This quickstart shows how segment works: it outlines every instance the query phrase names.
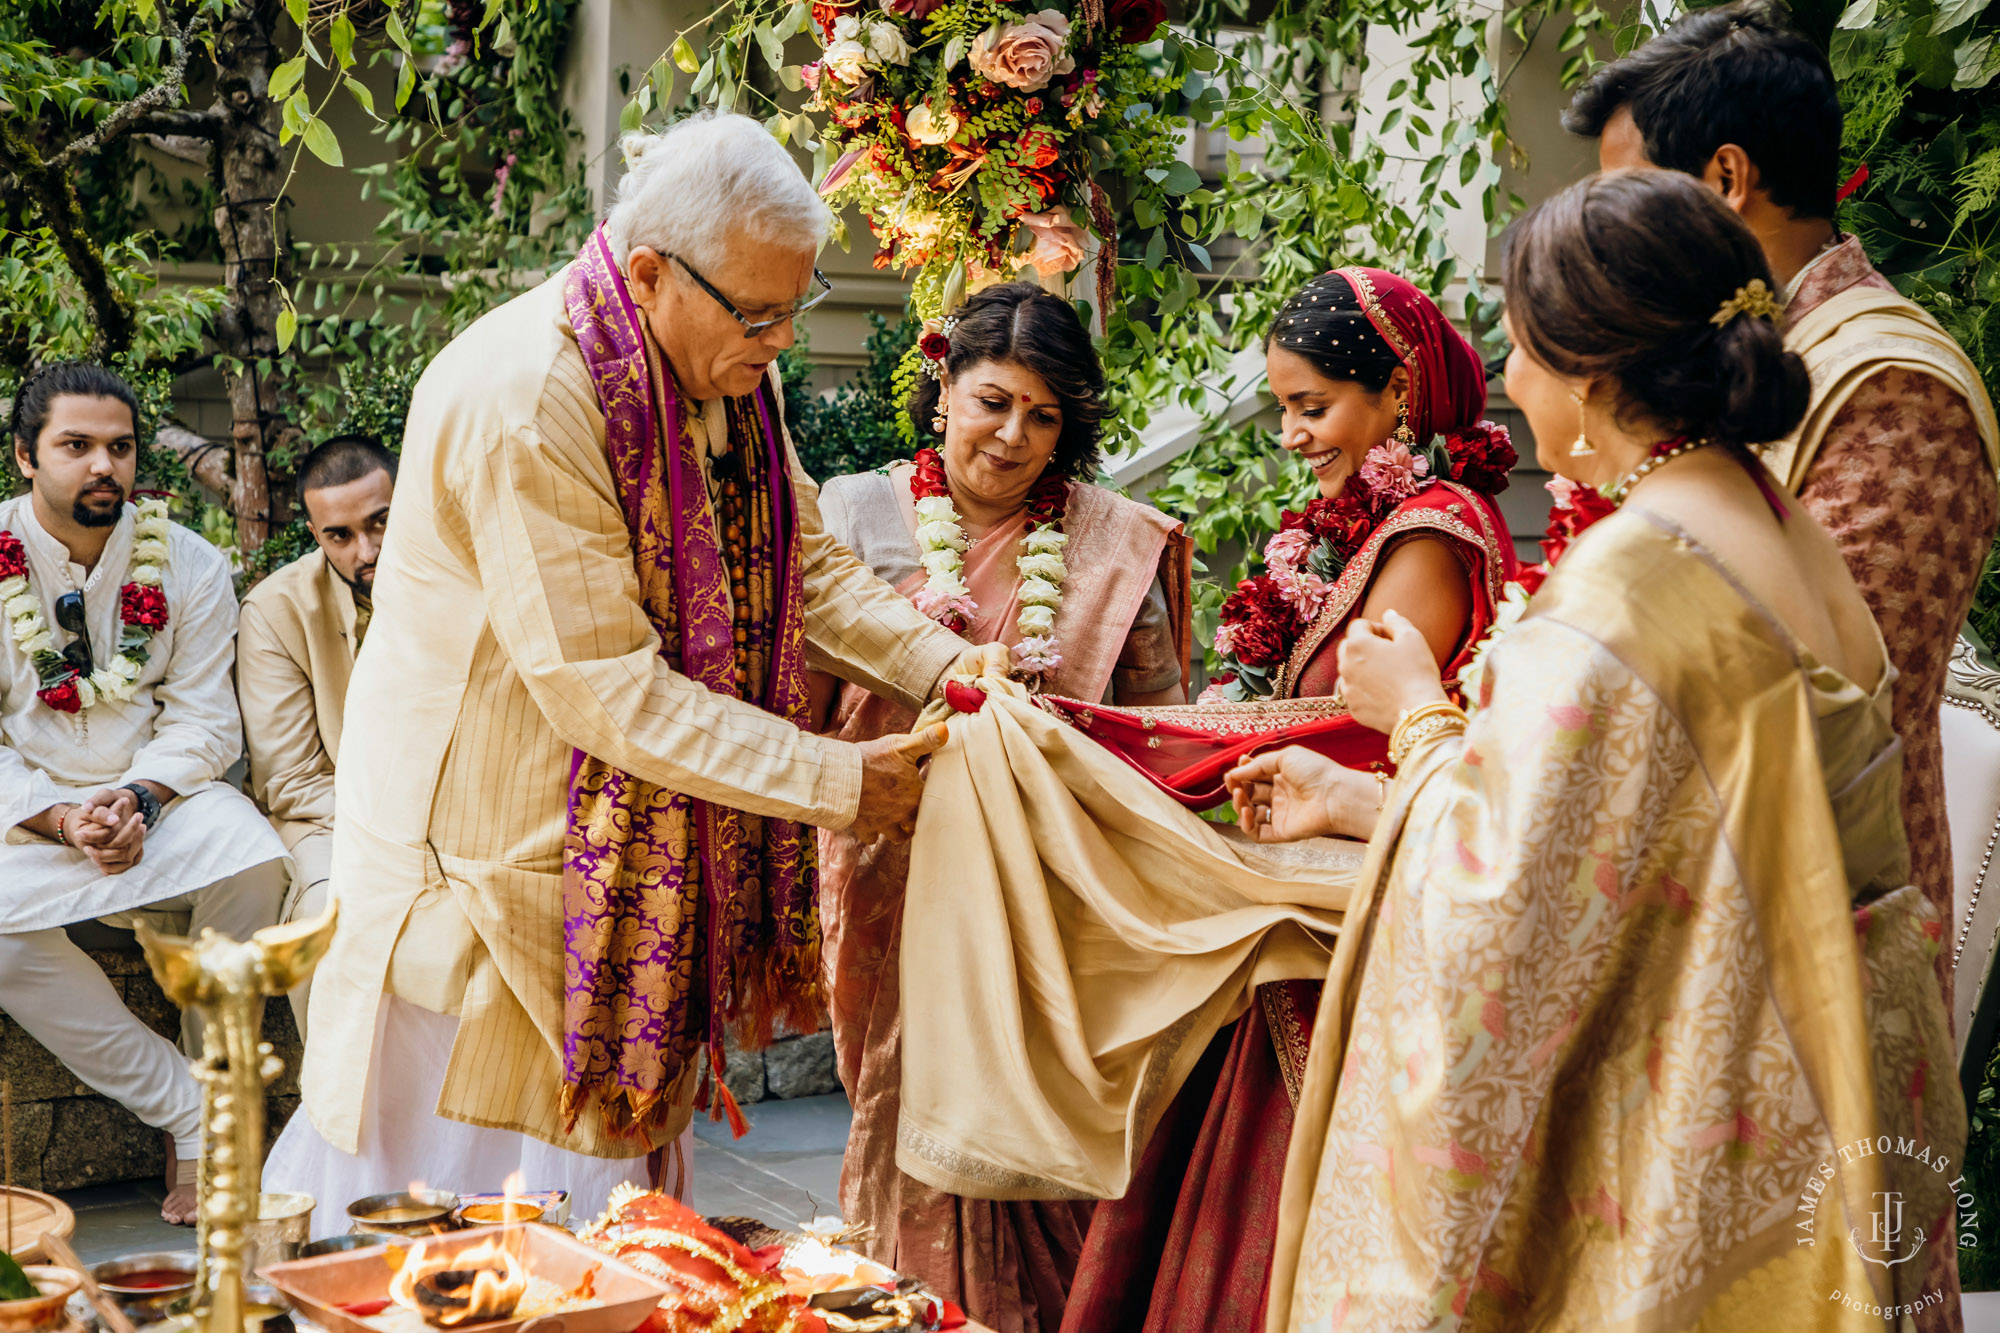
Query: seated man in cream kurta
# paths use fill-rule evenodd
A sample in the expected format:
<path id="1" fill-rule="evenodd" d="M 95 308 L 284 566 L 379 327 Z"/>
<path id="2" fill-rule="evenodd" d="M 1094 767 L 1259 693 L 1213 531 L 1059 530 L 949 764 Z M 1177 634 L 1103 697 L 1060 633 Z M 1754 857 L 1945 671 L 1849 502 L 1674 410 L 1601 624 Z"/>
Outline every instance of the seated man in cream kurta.
<path id="1" fill-rule="evenodd" d="M 532 1188 L 568 1188 L 577 1214 L 594 1214 L 616 1182 L 657 1175 L 648 1158 L 687 1127 L 699 1085 L 716 1081 L 725 1026 L 753 1045 L 779 1024 L 817 1021 L 818 940 L 810 825 L 905 838 L 913 828 L 922 779 L 914 759 L 941 736 L 844 743 L 810 733 L 805 670 L 822 669 L 919 708 L 951 667 L 973 672 L 994 658 L 928 620 L 821 530 L 814 488 L 784 440 L 771 364 L 793 338 L 793 317 L 827 290 L 814 265 L 831 217 L 787 153 L 752 119 L 702 116 L 624 145 L 631 165 L 606 222 L 564 270 L 467 329 L 425 372 L 413 399 L 367 653 L 356 665 L 343 737 L 332 874 L 341 930 L 314 979 L 303 1100 L 265 1170 L 266 1188 L 310 1193 L 333 1204 L 420 1178 L 462 1190 L 494 1190 L 517 1168 Z"/>
<path id="2" fill-rule="evenodd" d="M 250 788 L 295 859 L 298 872 L 286 915 L 294 920 L 317 917 L 326 907 L 334 813 L 334 781 L 346 691 L 372 612 L 372 589 L 394 485 L 396 457 L 372 438 L 350 434 L 325 441 L 309 453 L 296 473 L 299 496 L 318 548 L 265 577 L 243 600 L 237 640 L 236 680 L 250 762 Z M 290 996 L 301 1034 L 305 1034 L 308 985 L 301 984 Z"/>
<path id="3" fill-rule="evenodd" d="M 129 1011 L 107 977 L 67 935 L 63 927 L 99 918 L 123 927 L 145 912 L 190 913 L 194 932 L 209 926 L 240 940 L 276 921 L 290 875 L 284 847 L 247 798 L 221 780 L 242 750 L 239 717 L 228 679 L 238 610 L 228 565 L 217 548 L 166 518 L 163 504 L 128 505 L 138 462 L 136 398 L 122 379 L 100 366 L 72 363 L 47 366 L 25 383 L 14 401 L 13 448 L 31 492 L 0 504 L 0 872 L 0 1008 L 87 1085 L 166 1133 L 169 1147 L 166 1221 L 193 1221 L 202 1096 L 183 1054 Z M 188 1014 L 182 1034 L 189 1052 L 199 1051 L 197 1026 Z"/>

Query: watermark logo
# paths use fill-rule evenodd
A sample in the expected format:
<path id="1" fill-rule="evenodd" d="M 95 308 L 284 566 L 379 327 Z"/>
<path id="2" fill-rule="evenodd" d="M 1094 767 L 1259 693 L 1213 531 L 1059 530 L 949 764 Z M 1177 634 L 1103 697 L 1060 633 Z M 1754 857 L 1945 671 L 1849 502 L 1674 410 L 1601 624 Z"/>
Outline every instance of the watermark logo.
<path id="1" fill-rule="evenodd" d="M 1957 1206 L 1956 1236 L 1948 1216 L 1939 1235 L 1931 1235 L 1906 1216 L 1906 1193 L 1893 1188 L 1875 1192 L 1866 1226 L 1851 1226 L 1844 1239 L 1866 1263 L 1892 1270 L 1916 1260 L 1935 1239 L 1945 1244 L 1976 1245 L 1979 1223 L 1973 1196 L 1964 1190 L 1965 1178 L 1961 1175 L 1944 1186 Z M 1898 1157 L 1943 1177 L 1953 1169 L 1950 1159 L 1911 1139 L 1885 1135 L 1845 1145 L 1815 1168 L 1799 1198 L 1796 1220 L 1797 1244 L 1809 1247 L 1817 1242 L 1818 1209 L 1833 1186 L 1841 1167 L 1872 1157 Z M 1886 1306 L 1876 1303 L 1872 1293 L 1854 1295 L 1840 1291 L 1830 1292 L 1829 1299 L 1855 1311 L 1877 1317 L 1894 1318 L 1920 1311 L 1944 1300 L 1941 1291 L 1925 1290 L 1909 1302 Z M 1902 1169 L 1907 1184 L 1908 1166 Z"/>
<path id="2" fill-rule="evenodd" d="M 1861 1228 L 1850 1230 L 1850 1242 L 1859 1256 L 1866 1261 L 1885 1267 L 1894 1267 L 1912 1260 L 1922 1250 L 1927 1238 L 1921 1228 L 1912 1228 L 1914 1236 L 1907 1249 L 1899 1255 L 1895 1252 L 1903 1240 L 1903 1195 L 1895 1190 L 1875 1194 L 1877 1206 L 1871 1215 L 1873 1225 L 1871 1238 L 1865 1243 L 1861 1238 Z"/>

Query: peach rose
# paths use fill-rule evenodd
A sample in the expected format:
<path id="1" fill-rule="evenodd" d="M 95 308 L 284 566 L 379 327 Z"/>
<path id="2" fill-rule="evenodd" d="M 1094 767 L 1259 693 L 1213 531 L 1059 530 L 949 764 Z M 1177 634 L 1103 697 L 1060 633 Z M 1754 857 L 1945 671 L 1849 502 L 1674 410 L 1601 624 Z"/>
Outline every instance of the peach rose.
<path id="1" fill-rule="evenodd" d="M 1042 10 L 1025 23 L 991 26 L 975 39 L 968 57 L 973 70 L 990 80 L 1026 92 L 1035 92 L 1045 88 L 1053 77 L 1073 71 L 1074 59 L 1062 53 L 1070 34 L 1070 20 L 1056 10 Z"/>
<path id="2" fill-rule="evenodd" d="M 1088 235 L 1083 228 L 1075 224 L 1066 206 L 1058 206 L 1045 212 L 1025 214 L 1019 220 L 1031 230 L 1036 245 L 1025 257 L 1026 261 L 1033 264 L 1039 274 L 1047 276 L 1066 272 L 1076 268 L 1082 260 Z"/>

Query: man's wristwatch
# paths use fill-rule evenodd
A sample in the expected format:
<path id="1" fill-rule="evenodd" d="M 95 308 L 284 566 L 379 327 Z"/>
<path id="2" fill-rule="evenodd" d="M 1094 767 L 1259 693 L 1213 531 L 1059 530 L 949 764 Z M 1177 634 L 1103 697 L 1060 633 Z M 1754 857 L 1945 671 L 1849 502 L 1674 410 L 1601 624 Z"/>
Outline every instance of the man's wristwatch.
<path id="1" fill-rule="evenodd" d="M 163 807 L 159 799 L 142 784 L 134 782 L 126 785 L 121 789 L 133 793 L 141 819 L 149 832 L 158 821 Z"/>

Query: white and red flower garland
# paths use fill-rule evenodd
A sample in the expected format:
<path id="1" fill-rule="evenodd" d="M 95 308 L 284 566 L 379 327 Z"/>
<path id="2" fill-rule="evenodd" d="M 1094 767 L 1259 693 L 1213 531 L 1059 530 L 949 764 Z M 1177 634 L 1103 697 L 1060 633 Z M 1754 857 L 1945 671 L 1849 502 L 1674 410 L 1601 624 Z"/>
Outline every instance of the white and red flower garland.
<path id="1" fill-rule="evenodd" d="M 129 579 L 120 589 L 121 630 L 116 657 L 86 677 L 56 650 L 53 635 L 43 615 L 41 597 L 32 589 L 25 546 L 12 532 L 0 529 L 0 610 L 9 619 L 12 641 L 30 658 L 41 684 L 36 697 L 53 710 L 74 714 L 106 701 L 125 701 L 133 696 L 148 655 L 148 643 L 170 618 L 161 580 L 168 552 L 170 524 L 166 500 L 151 498 L 138 501 Z"/>
<path id="2" fill-rule="evenodd" d="M 1061 604 L 1061 586 L 1068 572 L 1061 555 L 1067 539 L 1062 527 L 1068 493 L 1067 482 L 1047 475 L 1030 492 L 1027 503 L 1030 524 L 1017 559 L 1020 607 L 1015 623 L 1021 637 L 1012 650 L 1017 672 L 1040 679 L 1060 668 L 1062 660 L 1054 629 Z M 920 612 L 960 634 L 966 632 L 979 609 L 963 579 L 964 552 L 971 546 L 952 501 L 942 458 L 935 449 L 918 450 L 910 485 L 918 518 L 917 543 L 928 581 L 911 599 Z"/>

